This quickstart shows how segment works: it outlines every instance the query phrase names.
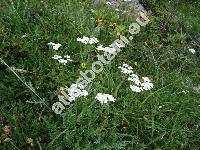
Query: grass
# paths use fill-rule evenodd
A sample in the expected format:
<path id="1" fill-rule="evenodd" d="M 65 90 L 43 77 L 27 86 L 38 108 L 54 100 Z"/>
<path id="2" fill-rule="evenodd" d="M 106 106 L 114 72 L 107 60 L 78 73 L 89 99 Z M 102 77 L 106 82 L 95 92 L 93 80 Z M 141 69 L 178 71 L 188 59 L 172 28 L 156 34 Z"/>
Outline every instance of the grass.
<path id="1" fill-rule="evenodd" d="M 137 149 L 199 149 L 200 134 L 199 129 L 200 121 L 200 96 L 198 88 L 200 85 L 199 52 L 193 54 L 188 51 L 189 47 L 198 49 L 199 45 L 192 40 L 184 29 L 182 23 L 178 21 L 169 13 L 165 9 L 164 5 L 152 0 L 151 2 L 142 1 L 145 7 L 152 10 L 151 22 L 140 31 L 123 51 L 119 53 L 110 65 L 106 65 L 101 73 L 97 74 L 95 79 L 91 86 L 88 97 L 80 98 L 69 106 L 62 116 L 56 115 L 51 109 L 52 104 L 58 101 L 57 92 L 60 87 L 69 86 L 80 76 L 79 72 L 90 68 L 92 64 L 97 58 L 97 52 L 94 46 L 81 44 L 76 41 L 77 37 L 86 36 L 90 37 L 94 36 L 98 38 L 101 44 L 107 46 L 117 39 L 119 31 L 122 35 L 128 35 L 128 27 L 136 18 L 128 17 L 105 6 L 96 7 L 89 1 L 82 2 L 71 0 L 64 1 L 60 0 L 44 1 L 31 0 L 25 1 L 18 0 L 8 1 L 4 0 L 0 3 L 1 9 L 0 28 L 1 58 L 10 66 L 34 72 L 40 75 L 21 73 L 20 77 L 35 89 L 37 94 L 45 100 L 45 104 L 34 104 L 26 101 L 41 101 L 4 65 L 0 63 L 0 117 L 4 117 L 4 121 L 0 121 L 1 135 L 0 149 L 76 149 Z M 123 63 L 128 63 L 134 68 L 134 72 L 141 75 L 150 77 L 154 84 L 153 90 L 141 93 L 133 93 L 130 89 L 124 75 L 120 73 L 117 67 Z M 69 54 L 74 61 L 65 66 L 58 63 L 51 58 L 56 53 L 46 44 L 50 41 L 63 44 L 57 54 Z M 95 95 L 100 92 L 112 94 L 118 101 L 103 106 L 94 99 Z M 190 24 L 194 33 L 198 34 L 198 16 L 186 16 L 183 21 Z M 10 125 L 9 143 L 4 141 L 3 129 L 5 125 Z M 97 18 L 103 18 L 104 22 L 100 31 L 94 26 Z M 184 1 L 179 5 L 175 6 L 178 12 L 183 12 L 189 15 L 185 9 Z M 190 3 L 190 8 L 198 13 L 198 4 Z M 115 30 L 108 27 L 110 22 L 116 22 L 117 26 Z M 27 138 L 32 138 L 34 147 L 27 143 Z M 82 68 L 80 63 L 87 63 L 87 68 Z M 135 61 L 139 63 L 138 67 L 134 65 Z M 190 23 L 190 19 L 196 19 Z"/>
<path id="2" fill-rule="evenodd" d="M 191 2 L 193 3 L 189 2 L 184 2 L 176 4 L 173 5 L 173 7 L 178 13 L 182 19 L 186 24 L 189 27 L 194 31 L 196 36 L 199 37 L 200 29 L 200 25 L 199 27 L 200 20 L 198 16 L 200 15 L 199 11 L 197 11 L 196 7 L 199 7 L 200 3 L 196 1 Z M 194 6 L 195 4 L 195 8 Z"/>

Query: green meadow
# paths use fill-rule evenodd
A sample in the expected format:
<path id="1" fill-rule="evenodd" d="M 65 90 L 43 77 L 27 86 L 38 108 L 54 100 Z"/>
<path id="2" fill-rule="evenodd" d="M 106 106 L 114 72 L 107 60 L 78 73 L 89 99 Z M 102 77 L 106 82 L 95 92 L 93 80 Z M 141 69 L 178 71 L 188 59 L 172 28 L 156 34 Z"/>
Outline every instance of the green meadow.
<path id="1" fill-rule="evenodd" d="M 146 10 L 151 11 L 149 18 L 150 22 L 145 26 L 140 28 L 140 32 L 136 34 L 108 65 L 104 65 L 102 72 L 95 74 L 95 79 L 87 86 L 88 96 L 80 97 L 66 106 L 61 115 L 56 115 L 52 109 L 52 105 L 59 101 L 58 96 L 63 88 L 72 86 L 80 76 L 80 71 L 84 72 L 91 68 L 93 62 L 98 60 L 97 55 L 103 53 L 96 49 L 97 45 L 108 46 L 122 35 L 129 38 L 129 24 L 136 22 L 137 17 L 130 13 L 123 13 L 112 8 L 105 4 L 95 4 L 90 0 L 0 0 L 0 105 L 0 150 L 7 150 L 89 150 L 187 150 L 198 150 L 200 145 L 200 53 L 199 49 L 200 23 L 200 4 L 198 0 L 194 1 L 180 0 L 177 4 L 168 1 L 148 0 L 140 1 Z M 127 64 L 133 68 L 133 72 L 141 77 L 148 77 L 153 84 L 153 89 L 140 92 L 133 92 L 130 88 L 130 83 L 127 75 L 121 73 L 119 67 L 123 64 Z M 105 104 L 101 103 L 94 98 L 99 93 L 111 94 L 116 100 Z M 84 44 L 76 40 L 81 37 L 97 37 L 99 44 Z M 69 55 L 72 60 L 65 65 L 52 58 L 55 55 Z M 59 50 L 54 50 L 48 43 L 50 42 L 62 44 Z M 125 4 L 122 9 L 130 11 Z M 168 8 L 172 9 L 177 16 L 170 12 Z M 188 51 L 194 49 L 194 53 Z M 11 68 L 15 70 L 13 74 Z"/>

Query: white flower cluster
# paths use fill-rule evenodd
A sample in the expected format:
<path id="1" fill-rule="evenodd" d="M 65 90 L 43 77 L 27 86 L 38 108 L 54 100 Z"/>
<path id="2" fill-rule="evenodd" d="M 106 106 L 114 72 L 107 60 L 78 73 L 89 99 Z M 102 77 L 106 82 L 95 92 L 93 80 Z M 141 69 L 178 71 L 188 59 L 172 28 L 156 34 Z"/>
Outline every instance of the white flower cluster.
<path id="1" fill-rule="evenodd" d="M 115 54 L 116 53 L 116 49 L 111 47 L 104 47 L 101 45 L 100 45 L 96 48 L 98 51 L 102 51 L 107 52 L 111 54 Z"/>
<path id="2" fill-rule="evenodd" d="M 84 38 L 79 38 L 78 36 L 77 41 L 85 44 L 94 44 L 99 42 L 97 38 L 93 37 L 91 38 L 84 36 L 82 37 Z"/>
<path id="3" fill-rule="evenodd" d="M 50 42 L 47 44 L 53 46 L 53 47 L 54 50 L 58 50 L 61 46 L 61 44 L 57 43 L 58 44 L 51 42 Z"/>
<path id="4" fill-rule="evenodd" d="M 116 99 L 111 95 L 107 94 L 98 93 L 95 98 L 96 100 L 103 104 L 103 103 L 114 102 L 115 102 Z"/>
<path id="5" fill-rule="evenodd" d="M 69 55 L 65 55 L 64 57 L 58 55 L 54 55 L 52 58 L 56 60 L 59 60 L 57 61 L 65 65 L 69 62 L 67 61 L 72 61 Z"/>
<path id="6" fill-rule="evenodd" d="M 132 82 L 133 84 L 134 85 L 130 85 L 131 90 L 134 92 L 140 92 L 150 90 L 153 88 L 153 84 L 148 77 L 145 77 L 139 78 L 138 75 L 134 74 L 133 72 L 133 68 L 130 66 L 126 64 L 122 64 L 124 65 L 117 67 L 122 70 L 120 71 L 124 74 L 128 74 L 129 76 L 128 80 Z"/>
<path id="7" fill-rule="evenodd" d="M 111 2 L 107 2 L 104 4 L 108 5 L 112 5 L 112 3 Z"/>
<path id="8" fill-rule="evenodd" d="M 117 50 L 115 48 L 114 49 L 112 45 L 109 45 L 109 47 L 103 47 L 103 45 L 99 45 L 96 49 L 99 51 L 103 51 L 111 54 L 116 54 L 117 52 Z M 116 46 L 120 48 L 124 47 L 124 46 L 118 43 L 116 43 Z"/>
<path id="9" fill-rule="evenodd" d="M 120 71 L 125 74 L 129 74 L 133 73 L 133 68 L 127 64 L 122 64 L 124 65 L 117 67 L 122 70 Z"/>
<path id="10" fill-rule="evenodd" d="M 73 61 L 71 60 L 69 55 L 65 55 L 64 57 L 58 55 L 54 55 L 52 58 L 56 60 L 59 60 L 57 61 L 65 65 L 69 62 L 67 61 Z M 58 50 L 61 45 L 62 44 L 57 43 L 59 44 L 52 43 L 54 42 L 50 42 L 47 44 L 53 46 L 53 47 L 54 50 Z"/>
<path id="11" fill-rule="evenodd" d="M 75 100 L 75 98 L 81 97 L 84 96 L 84 97 L 88 95 L 88 92 L 85 90 L 84 89 L 83 85 L 72 84 L 70 87 L 70 88 L 67 89 L 68 93 L 68 95 L 70 98 L 68 99 Z"/>
<path id="12" fill-rule="evenodd" d="M 153 84 L 148 77 L 142 77 L 141 79 L 135 74 L 131 74 L 129 78 L 127 79 L 130 81 L 134 83 L 134 85 L 130 85 L 131 90 L 134 92 L 141 92 L 147 90 L 145 91 L 150 90 L 153 88 Z"/>
<path id="13" fill-rule="evenodd" d="M 190 50 L 189 48 L 189 52 L 191 52 L 193 54 L 196 52 L 195 49 L 191 48 Z"/>

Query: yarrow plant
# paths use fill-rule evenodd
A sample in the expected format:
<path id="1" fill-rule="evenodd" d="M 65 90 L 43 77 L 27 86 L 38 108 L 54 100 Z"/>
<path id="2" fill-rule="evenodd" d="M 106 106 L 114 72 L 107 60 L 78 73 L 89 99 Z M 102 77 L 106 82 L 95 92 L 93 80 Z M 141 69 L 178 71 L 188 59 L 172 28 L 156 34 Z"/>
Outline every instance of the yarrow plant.
<path id="1" fill-rule="evenodd" d="M 96 100 L 102 104 L 110 102 L 115 102 L 116 100 L 113 96 L 108 94 L 98 93 L 95 98 Z"/>
<path id="2" fill-rule="evenodd" d="M 124 65 L 117 67 L 122 70 L 120 71 L 125 74 L 129 74 L 133 73 L 133 68 L 130 66 L 126 64 L 122 64 Z"/>
<path id="3" fill-rule="evenodd" d="M 195 49 L 191 48 L 190 50 L 189 48 L 189 52 L 192 52 L 190 53 L 195 54 L 196 50 L 195 52 Z"/>
<path id="4" fill-rule="evenodd" d="M 101 45 L 100 45 L 96 48 L 98 51 L 102 51 L 107 52 L 111 54 L 115 54 L 116 53 L 116 49 L 111 47 L 104 47 Z"/>
<path id="5" fill-rule="evenodd" d="M 50 42 L 47 44 L 53 46 L 53 47 L 54 50 L 58 50 L 61 46 L 61 44 L 57 43 L 58 44 L 51 42 Z"/>
<path id="6" fill-rule="evenodd" d="M 114 49 L 112 45 L 109 45 L 109 47 L 103 47 L 103 45 L 99 45 L 99 47 L 98 45 L 96 49 L 99 51 L 108 52 L 106 53 L 115 54 L 117 53 L 117 49 L 115 47 Z M 124 47 L 122 44 L 116 43 L 117 47 L 121 48 Z"/>
<path id="7" fill-rule="evenodd" d="M 59 60 L 57 61 L 65 65 L 70 61 L 72 61 L 69 55 L 65 55 L 64 57 L 58 55 L 54 55 L 52 58 L 56 60 Z"/>
<path id="8" fill-rule="evenodd" d="M 87 96 L 88 94 L 89 93 L 85 90 L 84 89 L 83 85 L 79 84 L 80 85 L 74 84 L 73 83 L 70 87 L 70 88 L 67 89 L 68 93 L 69 96 L 74 98 L 75 100 L 75 98 L 83 96 Z"/>
<path id="9" fill-rule="evenodd" d="M 133 68 L 127 64 L 122 64 L 124 65 L 117 67 L 122 70 L 120 71 L 124 74 L 129 75 L 128 80 L 129 81 L 133 84 L 130 85 L 131 90 L 134 92 L 140 92 L 150 90 L 153 88 L 153 84 L 148 77 L 145 77 L 139 78 L 139 76 L 133 73 Z"/>
<path id="10" fill-rule="evenodd" d="M 140 78 L 135 74 L 133 74 L 127 79 L 133 83 L 133 85 L 130 85 L 131 90 L 134 92 L 140 92 L 150 90 L 153 88 L 153 84 L 148 77 L 144 77 Z"/>
<path id="11" fill-rule="evenodd" d="M 93 37 L 91 38 L 84 36 L 82 37 L 84 38 L 79 38 L 78 36 L 77 41 L 85 44 L 94 44 L 99 42 L 97 38 Z"/>
<path id="12" fill-rule="evenodd" d="M 63 57 L 58 55 L 54 55 L 52 58 L 56 60 L 59 60 L 57 61 L 65 65 L 70 61 L 72 61 L 69 55 L 67 55 L 63 56 Z M 53 46 L 54 51 L 55 50 L 56 50 L 60 49 L 58 48 L 61 47 L 61 44 L 57 43 L 59 44 L 57 44 L 50 42 L 47 44 Z"/>
<path id="13" fill-rule="evenodd" d="M 61 57 L 63 56 L 56 55 L 55 54 L 52 58 L 56 60 L 63 58 Z"/>

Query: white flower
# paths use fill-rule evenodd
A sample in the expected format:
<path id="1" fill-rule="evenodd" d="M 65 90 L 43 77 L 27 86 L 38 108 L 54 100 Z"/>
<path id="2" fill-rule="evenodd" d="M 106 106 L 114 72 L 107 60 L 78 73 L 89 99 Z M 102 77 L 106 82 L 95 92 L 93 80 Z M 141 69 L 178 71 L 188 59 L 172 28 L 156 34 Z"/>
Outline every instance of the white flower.
<path id="1" fill-rule="evenodd" d="M 111 95 L 107 94 L 98 93 L 95 98 L 96 100 L 103 104 L 103 103 L 114 102 L 115 102 L 116 99 Z"/>
<path id="2" fill-rule="evenodd" d="M 85 38 L 81 39 L 82 38 L 77 38 L 77 41 L 81 42 L 85 44 L 87 44 L 89 40 L 90 39 Z"/>
<path id="3" fill-rule="evenodd" d="M 84 35 L 82 39 L 78 37 L 77 40 L 78 41 L 82 43 L 87 44 L 89 43 L 90 44 L 98 43 L 99 42 L 97 38 L 94 37 L 90 38 L 89 38 L 85 36 Z"/>
<path id="4" fill-rule="evenodd" d="M 69 55 L 65 55 L 64 58 L 70 59 L 70 56 Z"/>
<path id="5" fill-rule="evenodd" d="M 141 92 L 142 90 L 143 89 L 139 87 L 134 85 L 130 85 L 131 90 L 134 92 Z"/>
<path id="6" fill-rule="evenodd" d="M 51 58 L 58 60 L 56 59 L 61 59 L 62 57 L 63 56 L 55 55 Z"/>
<path id="7" fill-rule="evenodd" d="M 47 44 L 53 46 L 54 51 L 55 50 L 58 50 L 61 46 L 61 44 L 57 43 L 58 44 L 51 42 Z"/>
<path id="8" fill-rule="evenodd" d="M 142 83 L 141 86 L 144 91 L 145 90 L 151 90 L 153 88 L 153 84 L 149 82 L 144 83 L 146 82 Z"/>
<path id="9" fill-rule="evenodd" d="M 129 78 L 128 79 L 128 80 L 133 82 L 134 83 L 138 86 L 142 85 L 141 84 L 141 82 L 139 78 L 136 74 L 131 74 Z"/>
<path id="10" fill-rule="evenodd" d="M 123 64 L 123 67 L 126 67 L 127 69 L 131 70 L 134 69 L 130 66 L 126 64 Z"/>
<path id="11" fill-rule="evenodd" d="M 105 47 L 104 51 L 109 53 L 112 54 L 116 54 L 117 52 L 115 48 L 107 47 Z"/>
<path id="12" fill-rule="evenodd" d="M 133 90 L 131 91 L 137 92 L 141 92 L 145 90 L 148 91 L 146 90 L 151 90 L 153 87 L 153 83 L 151 83 L 150 79 L 147 77 L 142 77 L 140 81 L 140 78 L 135 74 L 131 74 L 129 78 L 127 79 L 132 82 L 133 82 L 134 85 L 132 85 L 129 87 Z"/>
<path id="13" fill-rule="evenodd" d="M 120 67 L 118 68 L 122 70 L 120 71 L 125 74 L 129 74 L 133 73 L 133 71 L 126 68 Z"/>
<path id="14" fill-rule="evenodd" d="M 112 54 L 116 54 L 118 52 L 117 49 L 113 48 L 115 47 L 115 44 L 118 48 L 122 48 L 125 47 L 125 46 L 121 44 L 116 42 L 117 43 L 109 45 L 109 47 L 104 47 L 101 45 L 100 45 L 96 48 L 97 50 L 106 52 Z"/>
<path id="15" fill-rule="evenodd" d="M 61 63 L 63 63 L 65 66 L 68 62 L 68 60 L 62 59 L 57 60 Z"/>
<path id="16" fill-rule="evenodd" d="M 125 13 L 128 13 L 128 11 L 123 11 L 123 15 Z"/>
<path id="17" fill-rule="evenodd" d="M 109 47 L 104 47 L 101 45 L 99 45 L 96 49 L 100 51 L 102 51 L 112 54 L 116 54 L 117 52 L 115 48 Z"/>
<path id="18" fill-rule="evenodd" d="M 70 97 L 74 97 L 75 98 L 80 96 L 81 90 L 76 87 L 72 86 L 68 89 L 68 92 Z"/>
<path id="19" fill-rule="evenodd" d="M 121 44 L 116 42 L 116 43 L 109 45 L 110 47 L 114 47 L 115 44 L 118 48 L 122 48 L 126 46 Z"/>
<path id="20" fill-rule="evenodd" d="M 71 87 L 67 89 L 69 94 L 67 94 L 71 97 L 78 98 L 76 97 L 87 96 L 88 94 L 88 92 L 86 90 L 82 89 L 83 86 L 75 84 L 73 84 L 70 86 Z"/>
<path id="21" fill-rule="evenodd" d="M 131 74 L 129 78 L 130 78 L 130 80 L 133 78 L 139 78 L 138 75 L 135 74 Z"/>
<path id="22" fill-rule="evenodd" d="M 65 55 L 64 58 L 68 61 L 72 61 L 70 56 L 69 55 Z"/>
<path id="23" fill-rule="evenodd" d="M 130 87 L 133 92 L 140 92 L 150 90 L 153 88 L 153 84 L 149 78 L 147 77 L 143 77 L 141 78 L 137 75 L 133 73 L 133 68 L 127 64 L 123 64 L 123 65 L 118 67 L 120 70 L 121 68 L 121 71 L 122 73 L 127 74 L 129 75 L 128 80 L 129 81 L 131 81 L 132 85 L 131 83 Z"/>
<path id="24" fill-rule="evenodd" d="M 189 53 L 190 52 L 193 54 L 196 52 L 195 49 L 189 49 Z"/>
<path id="25" fill-rule="evenodd" d="M 104 48 L 102 45 L 99 45 L 97 48 L 97 50 L 101 51 L 102 50 L 103 52 Z"/>
<path id="26" fill-rule="evenodd" d="M 112 5 L 112 3 L 110 2 L 106 2 L 106 5 Z"/>
<path id="27" fill-rule="evenodd" d="M 89 44 L 99 43 L 97 42 L 99 42 L 97 38 L 94 37 L 89 39 Z"/>
<path id="28" fill-rule="evenodd" d="M 70 95 L 68 99 L 70 102 L 75 101 L 75 97 L 70 97 Z"/>
<path id="29" fill-rule="evenodd" d="M 84 35 L 82 40 L 89 41 L 90 38 L 89 38 L 85 36 Z"/>
<path id="30" fill-rule="evenodd" d="M 151 82 L 149 78 L 147 77 L 143 77 L 141 78 L 145 81 L 143 82 Z"/>
<path id="31" fill-rule="evenodd" d="M 130 66 L 126 64 L 122 64 L 124 65 L 117 67 L 122 70 L 120 71 L 125 74 L 129 74 L 133 73 L 133 69 L 132 71 L 133 68 Z"/>
<path id="32" fill-rule="evenodd" d="M 73 61 L 71 60 L 69 55 L 65 55 L 64 57 L 65 59 L 62 58 L 62 56 L 56 55 L 55 55 L 51 58 L 58 60 L 58 62 L 63 63 L 65 66 L 68 62 L 69 61 Z"/>
<path id="33" fill-rule="evenodd" d="M 82 90 L 81 95 L 82 96 L 87 96 L 88 94 L 89 93 L 85 90 Z"/>

